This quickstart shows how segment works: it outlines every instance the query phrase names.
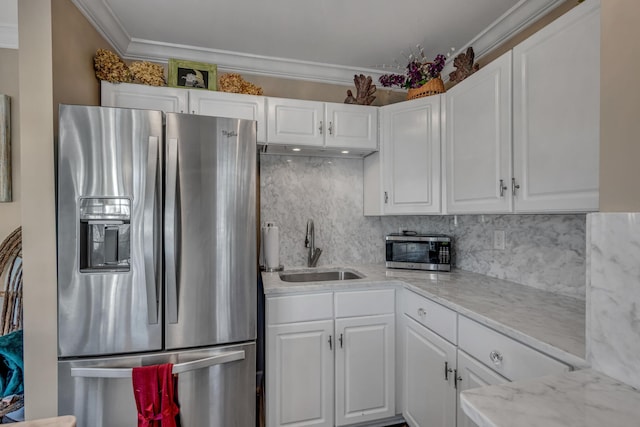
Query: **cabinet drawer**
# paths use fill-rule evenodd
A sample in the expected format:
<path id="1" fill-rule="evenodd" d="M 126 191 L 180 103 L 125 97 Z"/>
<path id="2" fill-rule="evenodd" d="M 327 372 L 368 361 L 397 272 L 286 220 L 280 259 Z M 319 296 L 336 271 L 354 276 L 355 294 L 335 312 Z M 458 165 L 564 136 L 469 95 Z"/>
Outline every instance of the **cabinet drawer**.
<path id="1" fill-rule="evenodd" d="M 403 293 L 403 298 L 402 309 L 405 314 L 427 327 L 454 344 L 457 342 L 457 313 L 443 306 L 413 292 L 405 290 Z"/>
<path id="2" fill-rule="evenodd" d="M 266 320 L 268 325 L 297 322 L 329 319 L 333 319 L 333 293 L 324 293 L 320 294 L 314 294 L 296 295 L 277 297 L 268 297 L 266 300 Z"/>
<path id="3" fill-rule="evenodd" d="M 382 290 L 354 291 L 344 292 L 336 292 L 335 296 L 336 318 L 347 317 L 375 315 L 388 314 L 395 314 L 395 290 L 391 289 L 384 289 Z"/>
<path id="4" fill-rule="evenodd" d="M 569 371 L 569 366 L 523 344 L 463 316 L 459 316 L 459 348 L 463 350 L 511 381 L 537 377 Z"/>

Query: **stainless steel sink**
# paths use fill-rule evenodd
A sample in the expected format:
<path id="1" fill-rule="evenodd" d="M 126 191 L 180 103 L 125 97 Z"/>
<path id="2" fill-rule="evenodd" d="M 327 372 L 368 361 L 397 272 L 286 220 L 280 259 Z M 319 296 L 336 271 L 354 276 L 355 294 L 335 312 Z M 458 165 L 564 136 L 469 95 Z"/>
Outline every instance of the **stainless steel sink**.
<path id="1" fill-rule="evenodd" d="M 283 272 L 279 273 L 279 276 L 282 281 L 289 282 L 305 282 L 328 281 L 338 281 L 359 279 L 365 276 L 355 271 L 341 270 L 331 270 L 329 271 L 294 272 Z"/>

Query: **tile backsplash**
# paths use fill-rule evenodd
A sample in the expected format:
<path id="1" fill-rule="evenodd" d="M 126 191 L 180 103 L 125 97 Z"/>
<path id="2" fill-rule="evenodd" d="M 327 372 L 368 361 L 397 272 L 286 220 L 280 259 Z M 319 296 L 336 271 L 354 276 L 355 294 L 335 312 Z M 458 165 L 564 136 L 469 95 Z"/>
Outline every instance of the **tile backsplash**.
<path id="1" fill-rule="evenodd" d="M 384 235 L 403 228 L 420 232 L 448 234 L 454 239 L 453 259 L 455 267 L 504 279 L 578 298 L 585 299 L 585 214 L 525 215 L 460 215 L 363 217 L 363 163 L 361 159 L 260 155 L 261 222 L 274 221 L 280 228 L 280 259 L 285 268 L 305 267 L 307 253 L 304 244 L 307 219 L 314 219 L 317 246 L 323 249 L 318 265 L 372 263 L 384 262 Z M 505 250 L 493 250 L 493 230 L 505 231 Z"/>

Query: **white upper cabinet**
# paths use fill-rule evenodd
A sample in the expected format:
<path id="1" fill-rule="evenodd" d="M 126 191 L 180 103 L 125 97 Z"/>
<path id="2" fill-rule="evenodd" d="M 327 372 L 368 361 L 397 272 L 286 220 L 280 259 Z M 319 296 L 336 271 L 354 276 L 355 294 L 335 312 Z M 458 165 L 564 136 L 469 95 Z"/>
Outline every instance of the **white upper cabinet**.
<path id="1" fill-rule="evenodd" d="M 267 101 L 268 107 L 268 131 L 267 142 L 271 144 L 292 146 L 290 148 L 311 147 L 322 149 L 336 149 L 353 150 L 360 153 L 368 153 L 377 150 L 377 107 L 320 102 L 268 97 Z"/>
<path id="2" fill-rule="evenodd" d="M 444 148 L 447 213 L 502 213 L 511 211 L 511 155 L 511 52 L 508 52 L 448 91 L 445 96 L 445 125 Z"/>
<path id="3" fill-rule="evenodd" d="M 600 26 L 600 10 L 598 1 L 588 1 L 576 7 L 513 49 L 514 85 L 514 145 L 515 197 L 514 204 L 516 212 L 565 211 L 593 211 L 598 209 L 599 181 L 599 134 Z"/>
<path id="4" fill-rule="evenodd" d="M 365 201 L 365 215 L 426 214 L 441 212 L 440 146 L 440 96 L 430 96 L 423 98 L 394 104 L 380 108 L 381 147 L 379 153 L 365 158 Z"/>
<path id="5" fill-rule="evenodd" d="M 301 146 L 314 146 L 319 147 L 324 145 L 324 103 L 320 102 L 280 98 L 273 98 L 269 97 L 267 101 L 268 109 L 268 134 L 267 139 L 268 143 L 289 144 L 293 144 Z"/>
<path id="6" fill-rule="evenodd" d="M 257 121 L 257 141 L 260 142 L 266 141 L 265 98 L 260 96 L 200 90 L 190 90 L 189 97 L 190 112 L 194 114 L 245 119 Z"/>
<path id="7" fill-rule="evenodd" d="M 378 140 L 377 136 L 378 126 L 378 108 L 374 107 L 350 104 L 330 103 L 325 103 L 325 123 L 328 119 L 328 134 L 325 139 L 325 146 L 348 149 L 360 149 L 366 151 L 376 151 L 378 148 Z"/>
<path id="8" fill-rule="evenodd" d="M 166 113 L 169 112 L 184 113 L 188 112 L 188 91 L 184 89 L 124 83 L 115 84 L 104 81 L 101 82 L 101 106 L 143 109 L 160 110 Z"/>
<path id="9" fill-rule="evenodd" d="M 117 107 L 161 110 L 166 113 L 171 112 L 186 113 L 253 120 L 257 120 L 257 142 L 266 141 L 265 104 L 264 97 L 204 90 L 161 87 L 125 83 L 115 84 L 102 81 L 101 105 Z"/>

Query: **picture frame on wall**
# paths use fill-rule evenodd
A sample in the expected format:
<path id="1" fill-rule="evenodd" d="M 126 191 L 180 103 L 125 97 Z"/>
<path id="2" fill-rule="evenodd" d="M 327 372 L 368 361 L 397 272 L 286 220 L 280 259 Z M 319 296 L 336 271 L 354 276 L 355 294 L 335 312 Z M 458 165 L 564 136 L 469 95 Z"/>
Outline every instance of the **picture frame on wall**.
<path id="1" fill-rule="evenodd" d="M 168 85 L 172 87 L 187 88 L 193 88 L 217 91 L 217 66 L 214 64 L 210 64 L 198 62 L 176 59 L 169 59 L 168 70 Z"/>
<path id="2" fill-rule="evenodd" d="M 12 196 L 11 149 L 11 129 L 10 125 L 11 117 L 10 112 L 11 104 L 9 95 L 0 94 L 0 202 L 12 202 Z"/>

